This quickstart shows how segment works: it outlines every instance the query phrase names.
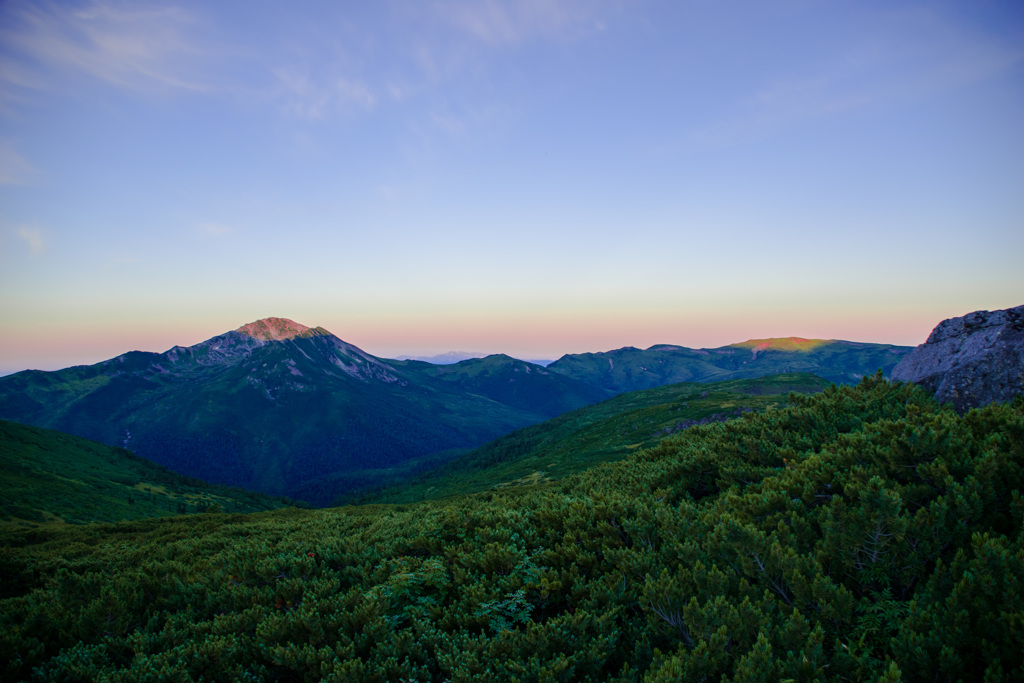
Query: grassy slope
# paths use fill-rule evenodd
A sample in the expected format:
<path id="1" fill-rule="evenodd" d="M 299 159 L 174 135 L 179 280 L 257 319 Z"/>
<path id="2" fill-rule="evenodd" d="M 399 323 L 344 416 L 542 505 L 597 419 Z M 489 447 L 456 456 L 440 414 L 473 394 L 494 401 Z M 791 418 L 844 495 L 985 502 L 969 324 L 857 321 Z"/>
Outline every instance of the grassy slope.
<path id="1" fill-rule="evenodd" d="M 518 430 L 478 448 L 421 476 L 416 483 L 399 485 L 378 493 L 358 497 L 361 502 L 402 503 L 481 491 L 496 487 L 537 484 L 562 478 L 600 463 L 622 459 L 635 450 L 655 446 L 663 438 L 688 426 L 694 421 L 730 418 L 749 410 L 761 410 L 783 406 L 789 392 L 817 392 L 829 384 L 815 375 L 790 373 L 751 380 L 736 380 L 714 383 L 683 383 L 623 394 L 598 404 L 584 407 L 539 424 Z"/>
<path id="2" fill-rule="evenodd" d="M 50 430 L 0 420 L 0 486 L 3 492 L 0 523 L 15 526 L 32 526 L 53 523 L 110 522 L 195 512 L 217 505 L 229 512 L 253 512 L 284 507 L 288 502 L 253 493 L 216 487 L 179 475 L 124 450 Z"/>

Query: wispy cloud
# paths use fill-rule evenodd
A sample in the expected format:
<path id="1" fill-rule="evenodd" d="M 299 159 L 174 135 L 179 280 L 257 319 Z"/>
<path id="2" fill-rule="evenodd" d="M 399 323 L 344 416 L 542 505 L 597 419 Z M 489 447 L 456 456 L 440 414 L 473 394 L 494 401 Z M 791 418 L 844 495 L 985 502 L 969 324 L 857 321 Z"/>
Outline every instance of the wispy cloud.
<path id="1" fill-rule="evenodd" d="M 405 4 L 395 14 L 409 39 L 397 51 L 400 61 L 379 90 L 388 102 L 404 104 L 415 100 L 426 103 L 414 129 L 428 137 L 438 132 L 449 137 L 461 137 L 486 129 L 492 132 L 495 123 L 508 118 L 514 108 L 501 93 L 479 85 L 491 82 L 488 75 L 494 59 L 518 50 L 527 50 L 538 42 L 563 43 L 581 40 L 606 29 L 604 16 L 613 14 L 614 0 L 435 0 L 428 4 Z"/>
<path id="2" fill-rule="evenodd" d="M 33 90 L 59 91 L 69 88 L 69 79 L 92 78 L 125 90 L 210 92 L 251 101 L 272 103 L 289 115 L 318 120 L 350 107 L 371 109 L 377 101 L 373 91 L 363 80 L 352 75 L 332 41 L 317 34 L 299 48 L 274 42 L 273 35 L 257 49 L 227 44 L 217 38 L 225 35 L 226 26 L 216 26 L 216 17 L 175 5 L 122 3 L 115 0 L 92 0 L 80 5 L 50 2 L 30 3 L 16 0 L 8 5 L 0 4 L 0 44 L 6 48 L 0 56 L 0 108 L 9 109 Z M 249 68 L 235 69 L 224 60 L 239 59 Z M 289 66 L 293 61 L 316 64 L 314 69 Z"/>
<path id="3" fill-rule="evenodd" d="M 0 140 L 0 186 L 7 185 L 24 185 L 29 184 L 31 177 L 37 174 L 38 170 L 34 167 L 17 152 L 11 142 L 6 140 Z"/>
<path id="4" fill-rule="evenodd" d="M 855 32 L 857 42 L 837 40 L 831 54 L 813 64 L 766 73 L 760 87 L 735 101 L 732 113 L 692 132 L 691 141 L 704 145 L 726 145 L 761 136 L 767 131 L 813 119 L 827 117 L 867 108 L 927 98 L 999 75 L 1024 63 L 1024 48 L 1017 44 L 992 40 L 991 36 L 978 36 L 937 14 L 921 9 L 904 12 L 884 12 L 874 18 L 879 26 L 870 32 Z"/>
<path id="5" fill-rule="evenodd" d="M 353 111 L 371 112 L 381 103 L 407 102 L 468 71 L 479 72 L 487 49 L 513 46 L 535 40 L 571 40 L 605 28 L 597 13 L 609 0 L 443 0 L 391 12 L 391 19 L 381 24 L 363 24 L 364 13 L 345 10 L 322 13 L 320 22 L 310 26 L 301 12 L 283 19 L 281 30 L 257 35 L 230 27 L 231 13 L 215 6 L 206 7 L 179 0 L 180 4 L 134 3 L 123 0 L 82 0 L 78 2 L 0 0 L 0 111 L 14 109 L 37 91 L 66 92 L 97 81 L 126 90 L 207 92 L 275 108 L 289 116 L 318 121 Z M 272 13 L 256 9 L 265 21 Z"/>
<path id="6" fill-rule="evenodd" d="M 593 13 L 594 5 L 570 0 L 514 0 L 510 2 L 499 2 L 495 0 L 457 0 L 435 5 L 436 11 L 453 24 L 483 42 L 494 45 L 513 44 L 540 37 L 569 37 L 604 29 L 604 25 Z"/>
<path id="7" fill-rule="evenodd" d="M 18 236 L 26 242 L 32 254 L 41 254 L 48 250 L 48 244 L 44 237 L 43 232 L 39 228 L 23 226 L 18 231 Z"/>
<path id="8" fill-rule="evenodd" d="M 306 73 L 280 67 L 271 70 L 278 82 L 278 87 L 275 92 L 276 98 L 287 113 L 303 118 L 322 119 L 332 113 L 343 110 L 353 105 L 365 109 L 371 109 L 377 100 L 363 81 L 338 76 L 315 79 Z"/>
<path id="9" fill-rule="evenodd" d="M 3 8 L 0 40 L 6 47 L 9 54 L 0 64 L 0 77 L 6 87 L 52 89 L 59 86 L 60 75 L 68 73 L 83 74 L 123 88 L 139 89 L 166 88 L 204 90 L 209 87 L 188 74 L 184 62 L 202 53 L 186 35 L 194 19 L 188 12 L 178 7 L 154 5 L 143 7 L 97 0 L 88 4 L 76 6 L 45 2 L 12 2 Z"/>
<path id="10" fill-rule="evenodd" d="M 353 81 L 346 79 L 337 79 L 333 85 L 334 91 L 341 102 L 351 102 L 366 108 L 372 107 L 375 101 L 374 97 L 370 92 L 366 85 L 358 81 Z"/>

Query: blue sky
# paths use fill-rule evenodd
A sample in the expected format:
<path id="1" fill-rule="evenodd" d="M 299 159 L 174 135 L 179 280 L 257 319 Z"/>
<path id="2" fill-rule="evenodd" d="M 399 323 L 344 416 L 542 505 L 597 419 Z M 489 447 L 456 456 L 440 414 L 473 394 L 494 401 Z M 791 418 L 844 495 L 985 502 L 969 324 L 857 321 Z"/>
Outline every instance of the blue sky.
<path id="1" fill-rule="evenodd" d="M 155 351 L 195 342 L 271 314 L 321 326 L 379 356 L 469 349 L 535 358 L 659 343 L 714 347 L 751 338 L 789 335 L 916 344 L 944 317 L 1024 304 L 1024 7 L 1020 2 L 681 2 L 540 0 L 341 3 L 199 2 L 10 2 L 0 3 L 0 372 L 96 362 L 133 348 Z"/>

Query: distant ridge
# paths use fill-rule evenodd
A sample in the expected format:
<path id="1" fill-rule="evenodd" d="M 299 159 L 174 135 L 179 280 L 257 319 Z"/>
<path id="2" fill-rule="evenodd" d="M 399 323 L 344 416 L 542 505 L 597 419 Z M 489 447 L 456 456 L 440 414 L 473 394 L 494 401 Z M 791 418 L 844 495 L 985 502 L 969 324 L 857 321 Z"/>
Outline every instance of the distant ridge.
<path id="1" fill-rule="evenodd" d="M 800 351 L 809 351 L 826 344 L 835 343 L 836 340 L 810 339 L 799 337 L 787 337 L 785 338 L 775 338 L 753 339 L 731 345 L 731 346 L 743 348 L 751 348 L 761 350 Z"/>
<path id="2" fill-rule="evenodd" d="M 397 357 L 396 360 L 412 360 L 431 363 L 437 365 L 445 365 L 457 363 L 466 360 L 482 358 L 490 355 L 484 352 L 462 351 L 452 351 L 444 353 L 428 356 L 422 356 L 402 355 Z"/>
<path id="3" fill-rule="evenodd" d="M 795 337 L 754 339 L 718 348 L 693 349 L 669 344 L 659 344 L 643 350 L 630 346 L 606 352 L 566 355 L 549 365 L 548 369 L 616 393 L 640 390 L 681 382 L 710 382 L 761 377 L 784 372 L 803 372 L 815 374 L 833 382 L 851 384 L 880 369 L 887 375 L 901 358 L 911 351 L 912 347 Z"/>
<path id="4" fill-rule="evenodd" d="M 750 348 L 755 359 L 759 353 L 767 351 L 802 352 L 809 352 L 826 345 L 835 343 L 837 340 L 809 339 L 798 337 L 754 339 L 730 345 L 737 348 Z"/>
<path id="5" fill-rule="evenodd" d="M 450 351 L 445 353 L 429 356 L 421 356 L 403 355 L 399 356 L 394 360 L 412 360 L 430 363 L 436 365 L 449 365 L 468 360 L 484 358 L 492 354 L 481 352 Z M 516 358 L 525 362 L 545 367 L 554 361 L 546 359 Z"/>

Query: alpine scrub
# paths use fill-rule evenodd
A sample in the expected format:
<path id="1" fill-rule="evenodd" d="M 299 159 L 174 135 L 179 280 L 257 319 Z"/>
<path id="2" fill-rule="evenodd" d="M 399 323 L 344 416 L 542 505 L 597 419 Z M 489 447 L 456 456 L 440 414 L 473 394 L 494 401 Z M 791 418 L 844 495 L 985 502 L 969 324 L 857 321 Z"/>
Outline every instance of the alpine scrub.
<path id="1" fill-rule="evenodd" d="M 372 505 L 324 510 L 281 510 L 247 515 L 212 513 L 114 524 L 3 531 L 0 559 L 0 648 L 5 680 L 189 681 L 606 680 L 622 681 L 753 680 L 1024 680 L 1020 642 L 1024 642 L 1023 574 L 1024 399 L 956 415 L 912 385 L 891 384 L 877 375 L 854 387 L 831 387 L 813 396 L 790 395 L 790 406 L 686 430 L 622 459 L 552 483 L 404 505 Z"/>

